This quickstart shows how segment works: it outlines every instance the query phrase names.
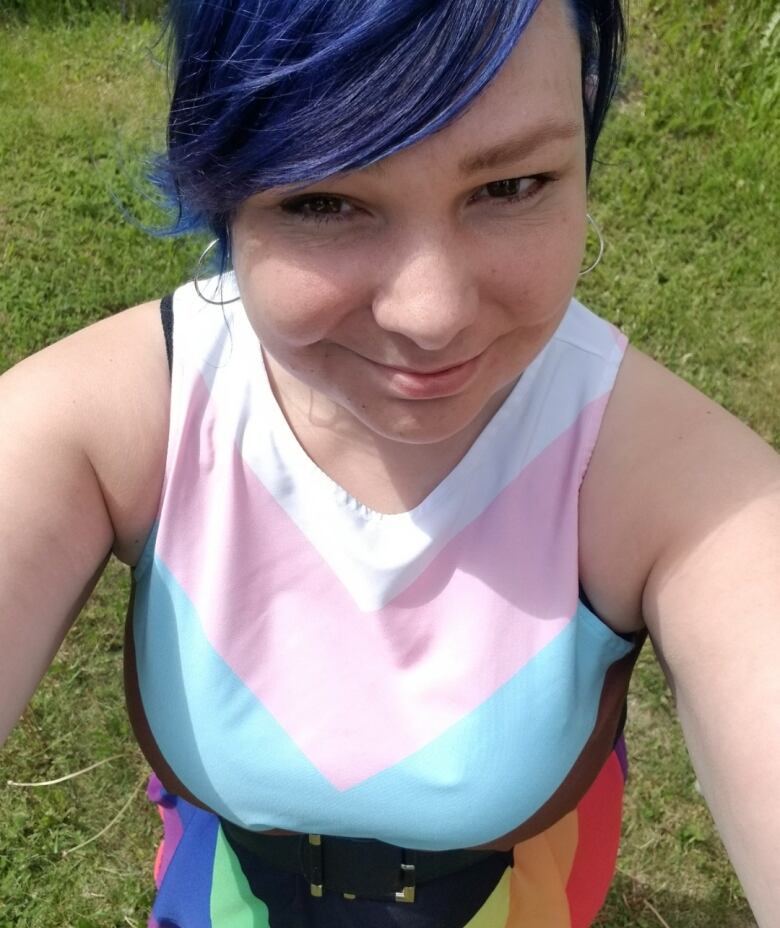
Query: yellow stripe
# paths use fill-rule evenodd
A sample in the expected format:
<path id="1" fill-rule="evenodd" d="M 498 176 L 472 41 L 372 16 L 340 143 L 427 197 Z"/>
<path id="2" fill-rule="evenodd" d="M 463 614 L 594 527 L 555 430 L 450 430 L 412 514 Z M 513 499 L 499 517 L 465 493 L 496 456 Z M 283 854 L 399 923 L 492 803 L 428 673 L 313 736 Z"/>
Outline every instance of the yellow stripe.
<path id="1" fill-rule="evenodd" d="M 480 909 L 464 928 L 502 928 L 506 925 L 509 911 L 510 877 L 511 871 L 507 869 L 491 894 Z"/>

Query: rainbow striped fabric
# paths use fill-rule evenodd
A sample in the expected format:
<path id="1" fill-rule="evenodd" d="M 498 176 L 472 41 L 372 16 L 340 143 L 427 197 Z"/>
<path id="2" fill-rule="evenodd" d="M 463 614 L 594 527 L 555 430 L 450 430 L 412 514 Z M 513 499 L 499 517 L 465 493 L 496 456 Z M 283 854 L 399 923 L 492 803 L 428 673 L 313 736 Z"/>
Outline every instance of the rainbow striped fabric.
<path id="1" fill-rule="evenodd" d="M 405 905 L 388 914 L 388 906 L 343 901 L 338 897 L 324 900 L 310 898 L 305 883 L 282 874 L 283 886 L 274 892 L 255 895 L 237 853 L 223 834 L 216 817 L 167 792 L 154 775 L 148 790 L 149 799 L 156 803 L 164 825 L 165 838 L 159 849 L 153 873 L 159 890 L 149 928 L 296 928 L 308 925 L 327 928 L 398 928 L 411 913 Z M 443 913 L 439 898 L 427 899 L 424 890 L 418 894 L 423 910 L 410 925 L 447 928 L 588 928 L 601 906 L 612 878 L 619 838 L 625 761 L 622 740 L 577 808 L 537 836 L 515 846 L 513 868 L 505 868 L 492 880 L 492 891 L 478 895 L 476 914 Z M 464 906 L 475 905 L 468 886 Z"/>
<path id="2" fill-rule="evenodd" d="M 128 700 L 138 739 L 157 774 L 150 793 L 163 814 L 165 837 L 156 872 L 160 888 L 152 924 L 193 928 L 348 925 L 358 909 L 327 915 L 327 905 L 301 912 L 274 897 L 281 878 L 271 882 L 227 843 L 217 816 L 249 829 L 370 837 L 406 847 L 433 850 L 492 844 L 515 848 L 515 864 L 450 921 L 417 905 L 402 908 L 417 913 L 386 924 L 448 928 L 578 928 L 590 923 L 604 898 L 618 847 L 624 762 L 619 736 L 628 679 L 641 642 L 615 634 L 581 601 L 577 570 L 577 497 L 626 343 L 613 328 L 573 301 L 557 331 L 457 467 L 414 511 L 388 516 L 368 510 L 320 471 L 298 445 L 272 395 L 256 338 L 239 303 L 223 311 L 202 302 L 190 285 L 175 294 L 171 420 L 165 480 L 158 522 L 134 574 L 134 602 L 128 630 Z M 383 926 L 378 910 L 353 923 Z"/>

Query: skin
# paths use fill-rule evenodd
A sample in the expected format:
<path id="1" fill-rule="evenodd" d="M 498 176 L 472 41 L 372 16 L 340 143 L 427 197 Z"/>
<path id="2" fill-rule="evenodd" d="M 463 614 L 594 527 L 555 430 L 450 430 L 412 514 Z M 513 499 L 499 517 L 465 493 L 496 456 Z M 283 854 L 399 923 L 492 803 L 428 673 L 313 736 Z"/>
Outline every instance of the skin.
<path id="1" fill-rule="evenodd" d="M 586 219 L 585 155 L 578 39 L 560 3 L 544 3 L 498 78 L 461 118 L 438 134 L 374 167 L 328 180 L 296 193 L 276 189 L 251 198 L 238 212 L 231 229 L 234 264 L 244 304 L 263 345 L 276 396 L 295 433 L 315 462 L 366 504 L 383 512 L 404 511 L 417 505 L 464 454 L 523 371 L 552 335 L 569 303 L 582 264 Z M 450 368 L 471 358 L 473 370 L 465 383 L 452 387 L 404 382 L 397 368 L 421 372 Z M 507 152 L 499 164 L 484 164 L 464 175 L 459 166 L 464 157 L 529 138 L 541 128 L 549 133 L 532 151 Z"/>
<path id="2" fill-rule="evenodd" d="M 359 209 L 357 221 L 313 227 L 281 208 L 290 195 L 280 190 L 250 199 L 239 212 L 232 230 L 239 283 L 280 404 L 304 448 L 329 475 L 374 509 L 390 512 L 416 506 L 458 461 L 522 371 L 548 339 L 568 302 L 582 258 L 586 206 L 577 42 L 557 0 L 545 0 L 507 68 L 458 122 L 374 170 L 328 181 L 327 192 Z M 580 495 L 580 577 L 602 620 L 620 632 L 647 626 L 674 693 L 697 776 L 761 928 L 780 926 L 780 806 L 775 797 L 780 775 L 780 615 L 780 464 L 774 451 L 722 409 L 640 353 L 628 349 Z M 154 521 L 160 496 L 167 443 L 169 380 L 157 300 L 93 325 L 27 360 L 0 378 L 0 670 L 0 741 L 16 722 L 112 550 L 130 565 L 136 561 Z M 456 172 L 457 161 L 509 136 L 525 135 L 550 114 L 580 121 L 578 133 L 463 181 Z M 485 184 L 548 172 L 559 177 L 534 199 L 508 205 L 485 198 Z M 399 372 L 399 367 L 425 372 L 473 357 L 478 359 L 457 388 L 433 397 L 427 378 Z"/>

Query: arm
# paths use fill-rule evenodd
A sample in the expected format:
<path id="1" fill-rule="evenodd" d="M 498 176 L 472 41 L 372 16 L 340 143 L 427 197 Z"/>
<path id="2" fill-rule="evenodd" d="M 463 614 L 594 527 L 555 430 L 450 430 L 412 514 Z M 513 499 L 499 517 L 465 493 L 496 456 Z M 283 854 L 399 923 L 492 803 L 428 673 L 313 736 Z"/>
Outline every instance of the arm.
<path id="1" fill-rule="evenodd" d="M 167 373 L 159 321 L 152 322 L 155 303 L 95 325 L 29 358 L 0 378 L 0 680 L 0 744 L 7 736 L 20 716 L 68 630 L 92 590 L 114 546 L 127 552 L 139 547 L 155 514 L 164 449 L 165 419 L 158 410 L 166 408 Z"/>
<path id="2" fill-rule="evenodd" d="M 629 349 L 607 412 L 581 497 L 581 571 L 586 589 L 602 615 L 624 631 L 645 622 L 676 699 L 685 739 L 708 805 L 761 928 L 780 927 L 780 523 L 780 459 L 771 448 L 727 412 L 639 352 Z"/>
<path id="3" fill-rule="evenodd" d="M 749 441 L 745 442 L 743 468 L 713 483 L 709 512 L 678 526 L 651 569 L 643 594 L 644 616 L 675 697 L 684 735 L 699 781 L 728 853 L 761 928 L 780 927 L 780 631 L 780 468 Z"/>

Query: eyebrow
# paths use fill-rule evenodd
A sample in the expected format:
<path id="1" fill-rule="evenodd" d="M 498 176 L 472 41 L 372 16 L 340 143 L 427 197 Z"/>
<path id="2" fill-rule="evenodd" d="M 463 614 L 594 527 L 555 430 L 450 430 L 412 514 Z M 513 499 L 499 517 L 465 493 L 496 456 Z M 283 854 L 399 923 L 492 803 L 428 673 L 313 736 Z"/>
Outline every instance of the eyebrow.
<path id="1" fill-rule="evenodd" d="M 521 160 L 540 148 L 554 141 L 566 140 L 579 136 L 583 130 L 581 122 L 544 122 L 522 136 L 509 139 L 481 151 L 468 155 L 459 162 L 459 173 L 465 176 Z"/>

